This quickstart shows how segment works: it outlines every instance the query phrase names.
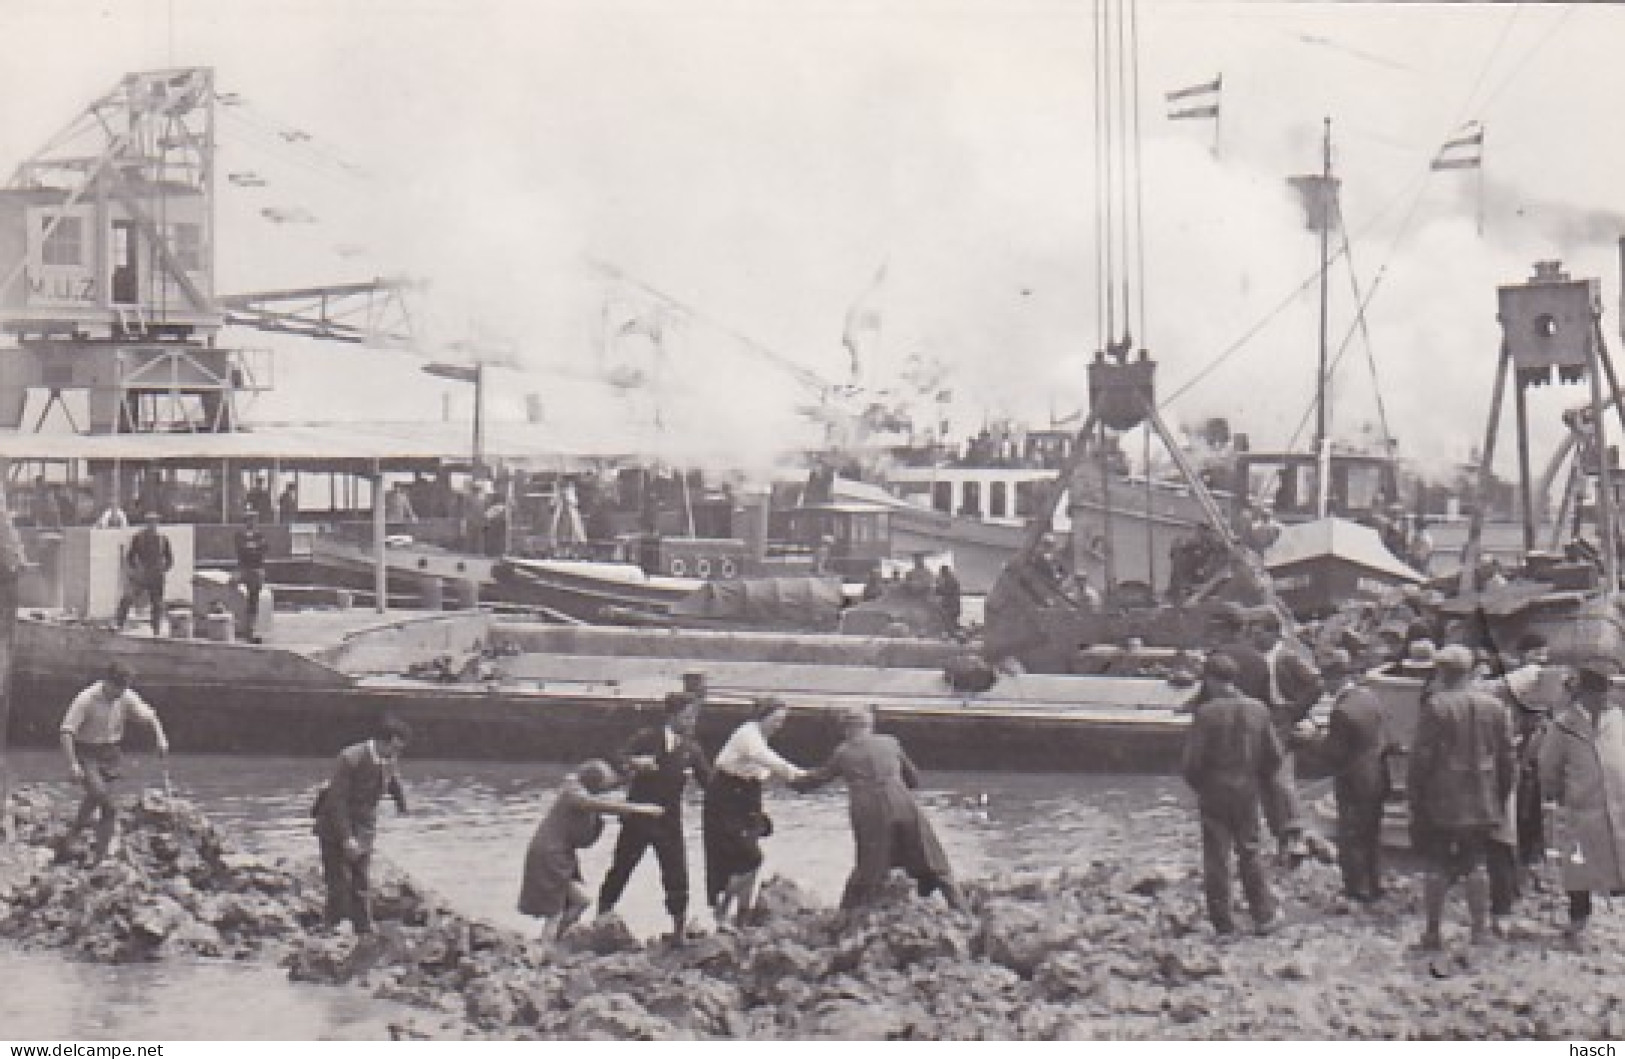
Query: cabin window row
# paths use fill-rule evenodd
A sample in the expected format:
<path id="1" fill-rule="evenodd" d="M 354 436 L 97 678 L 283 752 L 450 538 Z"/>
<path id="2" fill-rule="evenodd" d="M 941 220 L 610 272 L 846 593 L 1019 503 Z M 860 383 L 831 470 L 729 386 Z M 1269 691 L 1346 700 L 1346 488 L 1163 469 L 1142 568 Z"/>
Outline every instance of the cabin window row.
<path id="1" fill-rule="evenodd" d="M 46 266 L 75 268 L 84 267 L 88 256 L 85 237 L 85 225 L 82 217 L 62 215 L 42 215 L 41 263 Z M 179 222 L 167 226 L 169 249 L 181 269 L 190 272 L 201 272 L 203 267 L 203 252 L 202 227 L 199 223 Z M 114 246 L 114 258 L 121 260 L 127 255 L 123 247 Z M 115 228 L 115 238 L 128 236 L 122 229 Z"/>
<path id="2" fill-rule="evenodd" d="M 982 500 L 982 482 L 966 481 L 958 483 L 959 503 L 955 505 L 955 482 L 940 481 L 932 484 L 932 509 L 945 513 L 978 517 L 1003 518 L 1011 516 L 1009 483 L 998 481 L 987 483 L 987 501 L 985 509 Z M 1018 517 L 1025 517 L 1036 507 L 1031 490 L 1025 487 L 1038 483 L 1019 482 L 1016 489 L 1016 502 L 1014 514 Z"/>

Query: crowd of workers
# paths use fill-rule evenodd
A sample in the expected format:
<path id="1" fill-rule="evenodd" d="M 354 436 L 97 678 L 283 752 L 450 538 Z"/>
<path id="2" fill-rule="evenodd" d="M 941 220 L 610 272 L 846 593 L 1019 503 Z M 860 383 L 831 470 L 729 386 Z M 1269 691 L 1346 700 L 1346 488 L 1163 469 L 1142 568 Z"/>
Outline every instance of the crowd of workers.
<path id="1" fill-rule="evenodd" d="M 1261 845 L 1260 813 L 1289 864 L 1306 854 L 1292 758 L 1311 748 L 1334 778 L 1339 860 L 1345 894 L 1353 902 L 1374 902 L 1383 898 L 1382 823 L 1392 795 L 1402 788 L 1412 847 L 1427 859 L 1421 950 L 1440 950 L 1446 896 L 1458 882 L 1465 889 L 1472 942 L 1502 934 L 1549 848 L 1561 850 L 1563 885 L 1569 896 L 1569 937 L 1580 944 L 1592 909 L 1591 893 L 1625 890 L 1625 716 L 1608 694 L 1617 661 L 1597 654 L 1555 667 L 1543 637 L 1527 634 L 1508 657 L 1490 648 L 1467 621 L 1444 613 L 1428 595 L 1410 590 L 1386 608 L 1355 607 L 1288 643 L 1268 610 L 1222 609 L 1205 659 L 1184 761 L 1184 776 L 1197 795 L 1209 917 L 1220 934 L 1235 932 L 1230 875 L 1233 856 L 1256 928 L 1271 932 L 1279 915 Z M 1389 675 L 1421 680 L 1414 732 L 1404 741 L 1375 681 Z M 1324 731 L 1308 720 L 1308 712 L 1324 694 L 1333 702 Z"/>

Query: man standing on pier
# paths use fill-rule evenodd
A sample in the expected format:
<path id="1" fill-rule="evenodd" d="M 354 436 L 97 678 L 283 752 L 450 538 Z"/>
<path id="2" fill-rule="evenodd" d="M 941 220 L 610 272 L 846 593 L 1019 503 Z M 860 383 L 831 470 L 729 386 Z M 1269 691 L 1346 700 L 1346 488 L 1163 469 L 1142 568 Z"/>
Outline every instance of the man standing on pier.
<path id="1" fill-rule="evenodd" d="M 325 925 L 332 930 L 348 917 L 358 936 L 372 933 L 369 889 L 370 862 L 376 837 L 377 806 L 387 792 L 401 813 L 407 813 L 407 804 L 396 766 L 411 736 L 407 724 L 389 716 L 381 721 L 375 738 L 348 747 L 338 755 L 333 779 L 321 790 L 313 810 L 327 894 L 325 913 Z"/>
<path id="2" fill-rule="evenodd" d="M 159 756 L 167 755 L 169 747 L 166 734 L 154 710 L 131 688 L 131 673 L 122 663 L 109 664 L 100 680 L 81 691 L 73 700 L 60 726 L 60 740 L 72 777 L 83 786 L 85 792 L 72 826 L 57 846 L 58 859 L 66 859 L 77 834 L 96 816 L 97 820 L 93 864 L 106 856 L 117 830 L 117 811 L 111 787 L 117 778 L 122 755 L 121 746 L 125 723 L 132 718 L 153 730 Z"/>
<path id="3" fill-rule="evenodd" d="M 1204 701 L 1194 714 L 1182 764 L 1182 775 L 1196 794 L 1202 834 L 1204 888 L 1210 920 L 1220 937 L 1237 932 L 1232 909 L 1230 854 L 1234 849 L 1243 890 L 1258 933 L 1269 933 L 1279 925 L 1280 917 L 1260 849 L 1260 807 L 1269 800 L 1271 788 L 1278 784 L 1283 753 L 1266 705 L 1237 690 L 1237 662 L 1227 654 L 1211 653 L 1203 666 Z"/>
<path id="4" fill-rule="evenodd" d="M 170 542 L 159 530 L 160 519 L 157 511 L 148 511 L 144 526 L 131 540 L 126 550 L 125 563 L 129 576 L 129 585 L 116 607 L 115 626 L 122 631 L 131 604 L 140 596 L 148 597 L 151 609 L 150 622 L 154 637 L 160 635 L 164 612 L 165 579 L 174 562 Z"/>
<path id="5" fill-rule="evenodd" d="M 254 508 L 248 508 L 244 514 L 244 526 L 235 535 L 234 543 L 237 565 L 236 578 L 246 594 L 244 638 L 253 643 L 260 643 L 260 638 L 256 633 L 260 599 L 265 579 L 265 563 L 270 544 L 259 526 L 260 516 Z"/>
<path id="6" fill-rule="evenodd" d="M 621 751 L 619 766 L 632 775 L 626 797 L 629 802 L 657 805 L 664 811 L 661 816 L 624 816 L 611 863 L 600 889 L 597 914 L 601 918 L 610 914 L 622 895 L 632 873 L 648 849 L 653 846 L 659 865 L 666 907 L 674 922 L 673 940 L 679 944 L 685 939 L 689 884 L 681 811 L 684 790 L 690 771 L 702 788 L 710 782 L 711 766 L 693 733 L 702 702 L 681 691 L 666 695 L 664 725 L 639 732 Z"/>

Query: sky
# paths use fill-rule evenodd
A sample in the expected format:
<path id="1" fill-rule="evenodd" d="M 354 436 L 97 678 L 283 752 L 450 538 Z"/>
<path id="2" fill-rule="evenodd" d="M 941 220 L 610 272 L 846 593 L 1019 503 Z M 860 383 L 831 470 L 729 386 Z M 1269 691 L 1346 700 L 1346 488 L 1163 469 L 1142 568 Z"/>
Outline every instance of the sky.
<path id="1" fill-rule="evenodd" d="M 117 0 L 0 0 L 0 27 L 16 47 L 0 69 L 0 164 L 20 162 L 126 70 L 205 64 L 241 103 L 221 110 L 221 170 L 262 176 L 265 187 L 221 189 L 218 290 L 243 291 L 397 275 L 417 277 L 421 353 L 470 336 L 512 341 L 524 370 L 494 372 L 492 414 L 517 417 L 533 392 L 550 416 L 659 417 L 675 452 L 766 453 L 786 447 L 817 380 L 847 381 L 843 328 L 857 303 L 872 314 L 867 381 L 883 387 L 914 357 L 946 366 L 956 433 L 1008 416 L 1039 426 L 1086 404 L 1085 367 L 1102 331 L 1096 289 L 1093 4 L 1055 0 L 738 0 Z M 1320 169 L 1322 119 L 1330 117 L 1351 252 L 1330 274 L 1332 347 L 1347 345 L 1332 390 L 1333 434 L 1352 441 L 1374 437 L 1380 404 L 1403 456 L 1442 472 L 1481 442 L 1499 339 L 1495 288 L 1527 279 L 1536 260 L 1561 259 L 1572 275 L 1601 280 L 1609 341 L 1618 342 L 1619 236 L 1625 232 L 1624 146 L 1608 104 L 1625 97 L 1625 70 L 1613 54 L 1625 17 L 1615 5 L 1140 2 L 1137 9 L 1145 311 L 1140 341 L 1157 358 L 1165 416 L 1179 426 L 1222 415 L 1260 447 L 1296 442 L 1315 387 L 1317 246 L 1284 179 Z M 253 408 L 264 419 L 404 419 L 467 414 L 467 390 L 423 376 L 412 356 L 246 334 L 242 344 L 277 348 L 276 389 Z M 690 307 L 664 319 L 660 346 L 644 335 L 601 336 L 647 311 L 648 299 L 609 283 L 586 262 L 606 262 Z M 1166 120 L 1162 93 L 1219 76 L 1224 80 L 1216 150 L 1212 122 Z M 1429 172 L 1437 147 L 1469 119 L 1486 129 L 1482 171 Z M 1533 395 L 1538 453 L 1557 439 L 1556 413 L 1585 394 L 1555 387 Z M 312 222 L 271 223 L 262 210 L 304 210 Z M 1356 330 L 1355 291 L 1370 301 Z"/>

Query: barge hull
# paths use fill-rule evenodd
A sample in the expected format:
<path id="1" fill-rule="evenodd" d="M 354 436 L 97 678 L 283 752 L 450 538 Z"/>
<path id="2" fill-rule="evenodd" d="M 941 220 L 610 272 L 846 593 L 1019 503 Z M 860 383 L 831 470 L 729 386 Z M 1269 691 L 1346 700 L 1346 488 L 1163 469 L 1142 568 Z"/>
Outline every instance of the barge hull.
<path id="1" fill-rule="evenodd" d="M 261 755 L 325 756 L 370 735 L 375 719 L 387 711 L 407 721 L 414 729 L 412 756 L 437 759 L 492 759 L 566 763 L 611 754 L 640 727 L 659 722 L 658 703 L 594 695 L 547 694 L 469 685 L 372 685 L 298 688 L 250 683 L 193 682 L 173 683 L 148 680 L 138 690 L 159 711 L 176 751 Z M 1062 711 L 1006 710 L 996 706 L 882 707 L 878 728 L 899 737 L 917 764 L 926 769 L 1081 772 L 1170 772 L 1176 770 L 1186 727 L 1182 720 L 1156 711 L 1088 716 Z M 62 714 L 85 680 L 20 672 L 14 675 L 14 704 L 9 733 L 13 746 L 54 747 Z M 841 740 L 837 710 L 797 704 L 775 742 L 788 757 L 803 764 L 821 762 Z M 732 729 L 749 718 L 750 704 L 742 701 L 708 703 L 700 724 L 701 742 L 714 754 Z"/>

